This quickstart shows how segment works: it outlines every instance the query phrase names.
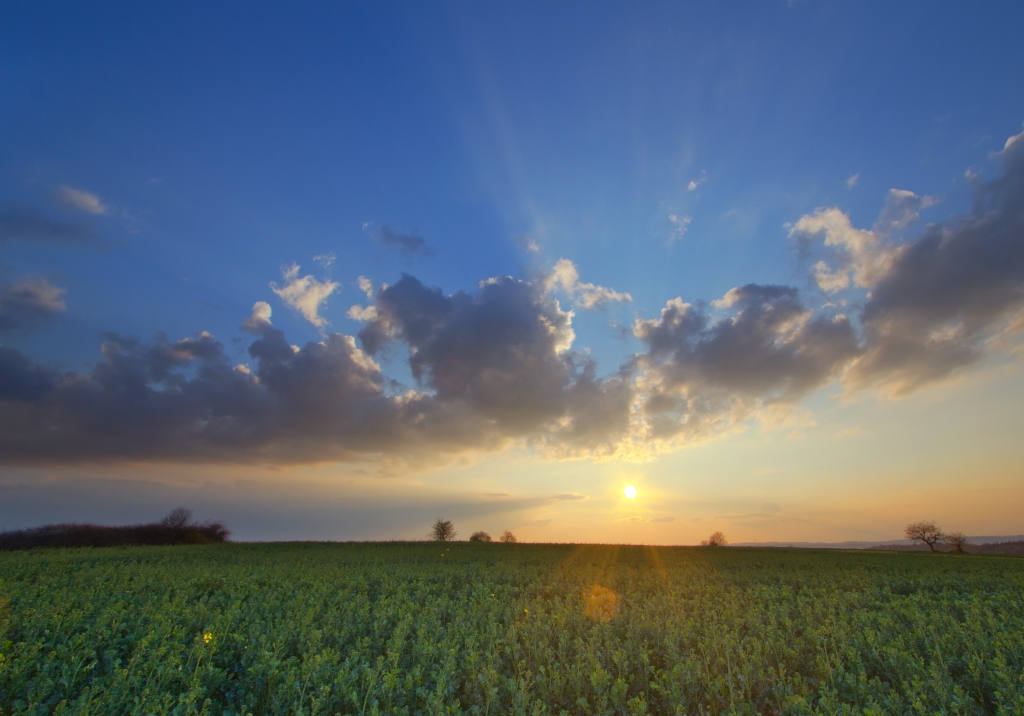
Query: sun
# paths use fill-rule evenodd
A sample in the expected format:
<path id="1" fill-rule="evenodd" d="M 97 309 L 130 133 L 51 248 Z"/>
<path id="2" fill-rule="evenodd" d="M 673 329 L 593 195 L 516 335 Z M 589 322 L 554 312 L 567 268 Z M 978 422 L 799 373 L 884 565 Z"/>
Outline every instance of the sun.
<path id="1" fill-rule="evenodd" d="M 636 488 L 632 485 L 627 485 L 624 489 L 624 494 L 626 498 L 632 500 L 637 496 L 638 492 Z"/>

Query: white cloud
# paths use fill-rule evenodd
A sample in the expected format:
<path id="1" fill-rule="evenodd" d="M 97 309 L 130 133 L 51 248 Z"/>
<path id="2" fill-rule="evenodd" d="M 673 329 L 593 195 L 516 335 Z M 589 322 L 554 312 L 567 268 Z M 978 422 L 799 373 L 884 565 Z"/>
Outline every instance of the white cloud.
<path id="1" fill-rule="evenodd" d="M 700 176 L 698 179 L 690 181 L 687 186 L 687 190 L 692 192 L 696 190 L 700 186 L 707 181 L 706 171 L 702 171 Z"/>
<path id="2" fill-rule="evenodd" d="M 898 252 L 896 248 L 884 243 L 876 231 L 853 228 L 848 215 L 835 208 L 817 210 L 814 214 L 805 215 L 790 228 L 790 235 L 809 237 L 825 233 L 825 246 L 838 247 L 847 266 L 833 271 L 827 262 L 821 261 L 815 265 L 815 277 L 819 288 L 827 292 L 835 292 L 849 286 L 848 270 L 852 272 L 854 283 L 860 288 L 870 288 L 888 273 Z"/>
<path id="3" fill-rule="evenodd" d="M 107 207 L 104 205 L 96 194 L 63 185 L 56 190 L 56 198 L 59 203 L 66 207 L 90 214 L 101 215 L 107 213 Z"/>
<path id="4" fill-rule="evenodd" d="M 539 246 L 533 238 L 527 235 L 524 235 L 516 239 L 516 242 L 527 251 L 532 252 L 539 252 L 540 248 Z"/>
<path id="5" fill-rule="evenodd" d="M 336 260 L 337 256 L 333 253 L 326 254 L 313 256 L 313 260 L 323 267 L 325 269 L 329 268 Z"/>
<path id="6" fill-rule="evenodd" d="M 896 233 L 907 228 L 918 221 L 920 210 L 938 203 L 939 199 L 930 195 L 921 197 L 910 191 L 893 188 L 888 193 L 883 207 L 872 230 L 854 228 L 848 216 L 837 208 L 819 209 L 812 214 L 804 215 L 790 230 L 790 236 L 806 238 L 825 233 L 825 247 L 835 247 L 839 252 L 838 261 L 842 264 L 835 269 L 824 259 L 814 264 L 814 278 L 818 288 L 830 294 L 848 289 L 852 275 L 853 283 L 860 288 L 871 288 L 888 275 L 903 249 L 891 240 Z"/>
<path id="7" fill-rule="evenodd" d="M 373 299 L 374 288 L 372 280 L 365 276 L 359 276 L 357 280 L 357 284 L 361 291 L 363 291 L 369 299 Z"/>
<path id="8" fill-rule="evenodd" d="M 853 189 L 858 182 L 860 175 L 859 173 L 855 173 L 848 178 L 845 183 L 848 189 Z"/>
<path id="9" fill-rule="evenodd" d="M 578 270 L 571 260 L 562 258 L 555 265 L 551 274 L 546 277 L 545 286 L 549 292 L 559 286 L 574 299 L 576 305 L 582 308 L 590 309 L 610 301 L 622 302 L 632 300 L 631 294 L 588 283 L 580 283 Z"/>
<path id="10" fill-rule="evenodd" d="M 919 197 L 911 191 L 892 188 L 887 195 L 885 204 L 873 228 L 884 237 L 909 227 L 918 221 L 920 210 L 934 205 L 939 202 L 938 197 L 930 196 Z"/>
<path id="11" fill-rule="evenodd" d="M 280 288 L 272 281 L 270 287 L 285 303 L 298 311 L 311 323 L 319 328 L 323 327 L 328 322 L 318 314 L 321 306 L 326 303 L 327 298 L 338 288 L 339 284 L 329 280 L 321 282 L 316 280 L 311 274 L 299 278 L 300 265 L 294 263 L 290 268 L 283 270 L 285 285 Z"/>
<path id="12" fill-rule="evenodd" d="M 671 245 L 676 241 L 682 238 L 687 232 L 692 219 L 688 214 L 681 217 L 674 213 L 668 215 L 669 220 L 675 225 L 673 233 L 669 240 L 667 245 Z"/>
<path id="13" fill-rule="evenodd" d="M 253 304 L 251 315 L 243 321 L 242 329 L 250 333 L 259 334 L 266 328 L 272 325 L 270 319 L 272 314 L 272 310 L 269 304 L 263 301 L 259 301 Z"/>

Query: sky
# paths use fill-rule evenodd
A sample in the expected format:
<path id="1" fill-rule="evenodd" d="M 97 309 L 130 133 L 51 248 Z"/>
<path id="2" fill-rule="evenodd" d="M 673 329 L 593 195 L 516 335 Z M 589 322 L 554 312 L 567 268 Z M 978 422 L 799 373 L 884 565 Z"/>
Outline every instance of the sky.
<path id="1" fill-rule="evenodd" d="M 237 540 L 422 539 L 436 517 L 451 519 L 462 538 L 479 529 L 531 541 L 694 544 L 719 529 L 733 542 L 890 540 L 921 518 L 973 535 L 1024 534 L 1024 450 L 1019 413 L 1024 400 L 1024 57 L 1024 6 L 1012 4 L 795 2 L 752 3 L 361 3 L 285 6 L 267 3 L 0 2 L 0 530 L 58 522 L 118 524 L 155 520 L 182 504 L 202 520 L 224 520 Z"/>

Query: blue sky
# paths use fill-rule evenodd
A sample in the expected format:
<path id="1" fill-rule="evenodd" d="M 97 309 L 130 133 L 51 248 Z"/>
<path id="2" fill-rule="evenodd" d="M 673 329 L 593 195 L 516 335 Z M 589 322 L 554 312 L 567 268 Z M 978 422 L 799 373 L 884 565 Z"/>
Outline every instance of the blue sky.
<path id="1" fill-rule="evenodd" d="M 6 413 L 11 429 L 0 454 L 10 524 L 58 519 L 123 521 L 189 501 L 199 511 L 230 511 L 243 538 L 417 536 L 436 510 L 494 515 L 533 538 L 687 542 L 714 525 L 750 540 L 859 537 L 865 516 L 834 517 L 834 506 L 900 464 L 910 490 L 953 453 L 962 459 L 949 484 L 990 473 L 975 495 L 1014 493 L 1022 467 L 1012 425 L 996 419 L 997 450 L 971 430 L 1021 391 L 1015 318 L 1021 307 L 1018 158 L 1007 141 L 1023 130 L 1021 10 L 1013 4 L 889 3 L 811 3 L 378 5 L 287 8 L 269 5 L 4 3 L 0 8 L 0 267 Z M 188 473 L 207 486 L 238 472 L 308 497 L 269 531 L 253 514 L 275 514 L 242 492 L 190 492 L 153 475 Z M 951 272 L 952 289 L 923 280 L 929 225 L 961 236 L 973 280 Z M 313 530 L 303 515 L 323 500 L 318 483 L 341 504 L 358 495 L 386 517 L 382 535 L 332 516 Z M 1005 497 L 986 497 L 960 516 L 951 496 L 926 507 L 979 533 L 1024 531 L 1012 516 L 984 519 Z M 277 387 L 250 345 L 297 345 Z M 104 380 L 103 368 L 150 372 L 131 385 L 149 398 L 124 402 Z M 915 515 L 867 507 L 870 536 L 890 537 Z M 624 518 L 617 510 L 623 479 L 650 485 Z M 895 427 L 841 450 L 830 441 L 879 423 Z M 215 418 L 239 425 L 261 410 L 270 411 L 240 434 L 211 433 Z M 250 370 L 248 389 L 232 383 L 242 369 L 203 379 L 213 364 Z M 689 333 L 669 330 L 672 317 L 706 322 Z M 894 431 L 915 447 L 909 459 L 888 443 Z M 946 430 L 953 436 L 940 448 L 913 441 Z M 978 205 L 1002 211 L 988 235 Z M 511 507 L 491 506 L 489 494 L 522 500 Z M 878 503 L 916 504 L 879 489 Z M 400 396 L 418 390 L 416 419 Z M 230 405 L 219 398 L 232 390 L 250 392 Z M 146 433 L 119 442 L 125 424 Z M 404 415 L 373 423 L 377 409 Z M 802 501 L 812 480 L 822 496 Z"/>

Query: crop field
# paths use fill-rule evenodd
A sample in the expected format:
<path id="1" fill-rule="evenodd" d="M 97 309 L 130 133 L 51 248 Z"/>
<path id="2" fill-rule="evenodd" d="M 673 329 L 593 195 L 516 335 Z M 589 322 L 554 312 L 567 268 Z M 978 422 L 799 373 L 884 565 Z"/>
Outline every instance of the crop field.
<path id="1" fill-rule="evenodd" d="M 724 548 L 665 548 L 570 545 L 389 543 L 282 543 L 0 552 L 0 714 L 507 714 L 1024 714 L 1024 559 L 996 557 Z"/>

